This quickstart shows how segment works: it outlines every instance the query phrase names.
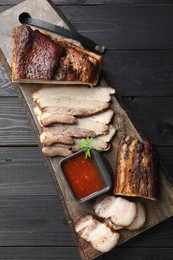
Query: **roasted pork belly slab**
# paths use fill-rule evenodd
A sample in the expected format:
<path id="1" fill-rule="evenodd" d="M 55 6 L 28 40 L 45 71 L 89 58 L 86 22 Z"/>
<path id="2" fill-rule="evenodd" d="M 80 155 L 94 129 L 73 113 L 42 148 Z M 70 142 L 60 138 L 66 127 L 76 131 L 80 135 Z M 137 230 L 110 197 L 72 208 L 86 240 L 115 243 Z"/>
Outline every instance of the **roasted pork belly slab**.
<path id="1" fill-rule="evenodd" d="M 63 51 L 62 47 L 47 36 L 47 35 L 43 34 L 37 30 L 33 31 L 29 26 L 25 26 L 21 25 L 21 26 L 14 28 L 13 31 L 14 45 L 13 49 L 12 66 L 12 80 L 14 81 L 22 79 L 35 79 L 50 80 L 52 79 Z"/>
<path id="2" fill-rule="evenodd" d="M 154 147 L 147 141 L 141 142 L 137 139 L 133 138 L 130 136 L 126 136 L 122 138 L 119 147 L 117 157 L 117 161 L 115 179 L 114 188 L 113 192 L 115 195 L 136 196 L 150 199 L 154 200 L 157 198 L 158 180 L 158 160 L 156 151 Z"/>
<path id="3" fill-rule="evenodd" d="M 102 65 L 102 57 L 77 46 L 69 42 L 63 41 L 59 41 L 56 39 L 52 39 L 51 36 L 41 33 L 38 29 L 33 31 L 31 27 L 24 25 L 13 28 L 13 34 L 14 42 L 13 46 L 12 63 L 12 82 L 35 83 L 39 83 L 68 84 L 87 84 L 93 86 L 97 84 L 99 77 Z"/>

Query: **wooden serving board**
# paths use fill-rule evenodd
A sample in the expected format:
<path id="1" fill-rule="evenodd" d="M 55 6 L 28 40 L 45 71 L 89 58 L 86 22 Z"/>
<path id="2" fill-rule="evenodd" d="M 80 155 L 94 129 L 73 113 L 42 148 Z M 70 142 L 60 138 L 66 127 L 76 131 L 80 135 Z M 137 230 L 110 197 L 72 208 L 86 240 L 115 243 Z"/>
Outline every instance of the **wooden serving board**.
<path id="1" fill-rule="evenodd" d="M 44 0 L 26 0 L 26 1 L 0 14 L 0 44 L 1 50 L 0 57 L 11 79 L 11 68 L 12 45 L 13 41 L 12 36 L 12 29 L 19 24 L 18 17 L 21 12 L 28 12 L 33 17 L 47 21 L 68 28 L 73 29 L 66 19 L 63 16 L 59 10 L 56 9 L 50 1 Z M 77 218 L 87 213 L 93 213 L 92 202 L 80 204 L 74 200 L 71 193 L 68 189 L 59 168 L 59 164 L 60 158 L 44 158 L 46 164 L 54 181 L 58 194 L 61 199 L 69 225 L 72 231 L 73 236 L 81 258 L 87 260 L 93 259 L 101 254 L 92 248 L 89 244 L 78 237 L 74 230 L 73 224 Z M 156 202 L 144 200 L 144 202 L 147 214 L 147 220 L 143 229 L 136 231 L 120 231 L 121 235 L 120 244 L 126 241 L 150 228 L 173 215 L 173 188 L 165 175 L 164 171 L 160 167 L 160 193 L 159 198 Z M 129 118 L 126 112 L 122 107 L 114 95 L 111 106 L 115 113 L 113 123 L 117 130 L 117 133 L 114 138 L 112 143 L 112 147 L 109 151 L 104 153 L 104 154 L 109 161 L 115 173 L 117 148 L 120 138 L 126 133 L 142 140 L 141 136 Z M 43 86 L 39 84 L 15 84 L 18 95 L 25 109 L 32 126 L 34 132 L 39 145 L 41 146 L 39 142 L 39 135 L 40 129 L 33 112 L 34 105 L 32 99 L 32 91 Z M 102 77 L 99 84 L 103 86 L 109 86 Z M 57 34 L 56 37 L 60 37 Z"/>

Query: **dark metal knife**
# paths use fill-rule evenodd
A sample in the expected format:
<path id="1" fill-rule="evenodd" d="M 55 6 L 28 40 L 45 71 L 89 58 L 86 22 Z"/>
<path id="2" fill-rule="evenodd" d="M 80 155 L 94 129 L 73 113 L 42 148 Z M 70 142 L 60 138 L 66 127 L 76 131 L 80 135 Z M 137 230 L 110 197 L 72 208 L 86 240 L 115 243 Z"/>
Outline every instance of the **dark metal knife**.
<path id="1" fill-rule="evenodd" d="M 103 54 L 105 50 L 105 47 L 99 44 L 98 44 L 91 40 L 86 37 L 85 37 L 78 33 L 64 28 L 60 26 L 52 24 L 48 22 L 43 21 L 38 19 L 32 18 L 30 14 L 25 12 L 24 12 L 19 15 L 19 19 L 20 23 L 25 24 L 36 26 L 42 28 L 56 33 L 67 37 L 78 41 L 87 48 L 94 52 L 101 54 Z"/>

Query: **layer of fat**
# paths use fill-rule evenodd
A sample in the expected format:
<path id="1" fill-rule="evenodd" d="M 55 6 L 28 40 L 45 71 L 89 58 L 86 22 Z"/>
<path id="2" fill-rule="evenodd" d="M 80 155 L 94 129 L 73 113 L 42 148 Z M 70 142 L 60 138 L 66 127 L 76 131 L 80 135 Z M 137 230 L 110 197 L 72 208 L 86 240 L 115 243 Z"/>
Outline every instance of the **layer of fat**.
<path id="1" fill-rule="evenodd" d="M 83 97 L 87 100 L 95 100 L 105 102 L 109 102 L 111 99 L 111 94 L 112 96 L 115 92 L 115 89 L 108 87 L 102 87 L 92 88 L 85 86 L 66 86 L 60 87 L 62 86 L 57 87 L 53 86 L 55 87 L 47 86 L 49 87 L 43 87 L 39 90 L 33 93 L 33 97 L 34 101 L 42 101 L 48 98 L 55 98 L 56 95 L 58 99 L 60 97 L 83 98 Z"/>
<path id="2" fill-rule="evenodd" d="M 142 227 L 144 224 L 146 220 L 146 214 L 144 206 L 141 202 L 136 202 L 137 208 L 137 212 L 135 218 L 131 224 L 127 227 L 126 228 L 130 230 L 136 230 Z"/>

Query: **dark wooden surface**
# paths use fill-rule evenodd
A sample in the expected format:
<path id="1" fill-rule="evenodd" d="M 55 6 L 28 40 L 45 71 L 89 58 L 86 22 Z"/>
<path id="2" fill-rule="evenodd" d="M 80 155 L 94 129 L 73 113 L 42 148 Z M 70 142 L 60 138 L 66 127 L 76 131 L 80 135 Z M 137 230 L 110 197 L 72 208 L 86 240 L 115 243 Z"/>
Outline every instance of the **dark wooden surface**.
<path id="1" fill-rule="evenodd" d="M 56 0 L 55 2 L 63 13 L 79 32 L 105 45 L 108 49 L 104 56 L 104 71 L 108 79 L 116 89 L 124 104 L 128 109 L 148 138 L 158 146 L 161 159 L 168 171 L 169 175 L 173 177 L 173 63 L 173 37 L 172 28 L 173 18 L 172 14 L 173 10 L 172 1 L 134 1 L 130 0 L 116 1 L 60 1 Z M 56 193 L 53 183 L 44 163 L 24 111 L 18 100 L 13 88 L 0 62 L 0 200 L 0 259 L 33 259 L 37 260 L 42 259 L 52 260 L 57 259 L 71 259 L 80 260 L 78 255 L 65 218 L 62 207 Z M 173 217 L 119 247 L 115 250 L 98 258 L 102 260 L 113 259 L 172 259 L 173 249 Z M 9 1 L 0 1 L 0 13 L 22 1 Z"/>

